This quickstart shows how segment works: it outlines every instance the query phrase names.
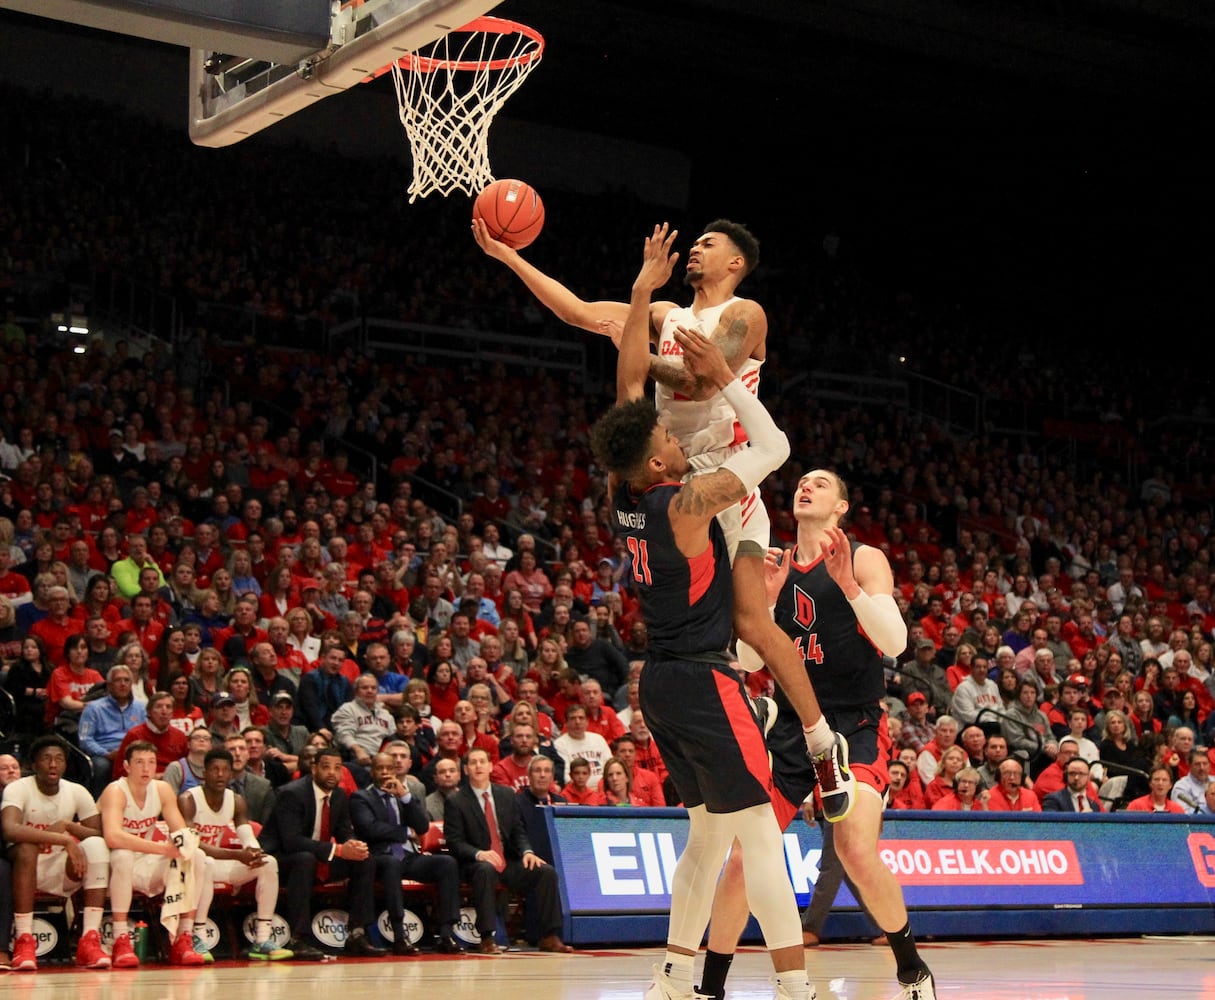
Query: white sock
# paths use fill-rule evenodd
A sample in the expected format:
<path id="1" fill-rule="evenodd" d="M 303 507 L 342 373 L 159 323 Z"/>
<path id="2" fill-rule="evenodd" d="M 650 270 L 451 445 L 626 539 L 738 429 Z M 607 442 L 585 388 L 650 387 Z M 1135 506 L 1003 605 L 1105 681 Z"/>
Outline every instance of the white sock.
<path id="1" fill-rule="evenodd" d="M 92 931 L 96 931 L 100 932 L 104 911 L 102 907 L 91 907 L 87 906 L 83 908 L 82 927 L 84 934 Z"/>
<path id="2" fill-rule="evenodd" d="M 686 955 L 674 952 L 668 950 L 660 967 L 670 983 L 679 988 L 681 992 L 690 992 L 693 987 L 694 956 Z"/>
<path id="3" fill-rule="evenodd" d="M 803 727 L 807 746 L 813 754 L 819 754 L 829 749 L 834 741 L 834 735 L 824 717 L 820 717 L 819 721 L 810 727 Z"/>
<path id="4" fill-rule="evenodd" d="M 270 939 L 272 928 L 272 919 L 257 917 L 254 925 L 255 933 L 255 943 L 262 943 Z"/>
<path id="5" fill-rule="evenodd" d="M 28 913 L 20 913 L 14 915 L 14 924 L 15 934 L 18 938 L 23 934 L 32 934 L 33 922 L 33 912 Z"/>
<path id="6" fill-rule="evenodd" d="M 128 920 L 124 919 L 123 920 L 113 919 L 113 934 L 115 938 L 120 937 L 129 933 L 129 927 Z"/>

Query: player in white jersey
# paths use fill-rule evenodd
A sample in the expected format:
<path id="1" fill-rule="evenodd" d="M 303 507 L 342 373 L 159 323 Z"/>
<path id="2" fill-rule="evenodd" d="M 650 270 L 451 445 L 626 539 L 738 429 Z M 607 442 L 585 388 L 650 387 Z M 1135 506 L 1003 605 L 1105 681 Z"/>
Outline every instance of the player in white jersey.
<path id="1" fill-rule="evenodd" d="M 226 749 L 213 749 L 205 755 L 203 781 L 180 795 L 178 801 L 184 820 L 200 835 L 200 848 L 212 861 L 212 876 L 215 881 L 238 887 L 256 879 L 255 943 L 246 953 L 246 957 L 259 960 L 279 960 L 294 957 L 292 952 L 275 944 L 272 937 L 272 923 L 279 890 L 279 878 L 277 860 L 262 850 L 250 823 L 244 798 L 229 788 L 233 773 L 233 756 Z M 201 902 L 195 916 L 196 926 L 207 920 L 208 908 Z M 232 833 L 239 839 L 239 848 L 224 845 Z"/>
<path id="2" fill-rule="evenodd" d="M 109 968 L 110 960 L 101 947 L 100 932 L 109 878 L 109 851 L 102 835 L 101 819 L 95 801 L 84 786 L 61 778 L 67 767 L 67 746 L 59 736 L 47 735 L 32 741 L 29 754 L 34 774 L 5 785 L 1 820 L 6 853 L 12 864 L 15 941 L 11 967 L 16 971 L 37 971 L 36 942 L 32 932 L 35 894 L 39 891 L 67 898 L 84 888 L 83 930 L 77 946 L 76 964 L 88 968 Z"/>
<path id="3" fill-rule="evenodd" d="M 766 356 L 767 318 L 759 303 L 734 295 L 739 284 L 759 263 L 759 241 L 742 225 L 722 219 L 710 223 L 690 247 L 684 281 L 694 289 L 693 303 L 685 309 L 670 301 L 652 302 L 649 312 L 650 338 L 657 351 L 649 360 L 649 374 L 657 385 L 655 402 L 661 424 L 677 437 L 695 474 L 712 471 L 747 444 L 733 407 L 712 386 L 685 367 L 674 332 L 677 327 L 696 328 L 719 347 L 750 393 L 758 395 L 759 370 Z M 764 558 L 771 541 L 769 518 L 756 486 L 744 500 L 719 514 L 734 569 L 734 627 L 738 639 L 753 650 L 784 690 L 802 722 L 808 751 L 813 756 L 825 817 L 834 823 L 846 816 L 854 802 L 856 783 L 847 767 L 847 743 L 828 728 L 799 654 L 768 613 L 764 580 Z M 630 308 L 627 302 L 583 301 L 568 288 L 529 263 L 514 250 L 491 238 L 483 220 L 473 219 L 473 236 L 483 251 L 511 269 L 546 307 L 565 323 L 612 337 L 617 342 Z"/>
<path id="4" fill-rule="evenodd" d="M 177 861 L 186 876 L 187 910 L 180 914 L 173 930 L 169 958 L 172 965 L 201 966 L 206 960 L 193 947 L 193 918 L 201 901 L 209 905 L 213 890 L 210 861 L 201 851 L 190 854 L 182 835 L 187 827 L 169 783 L 155 778 L 158 760 L 155 745 L 145 741 L 134 741 L 125 750 L 127 775 L 108 784 L 98 801 L 105 840 L 110 849 L 110 894 L 114 929 L 113 964 L 115 968 L 133 968 L 140 965 L 130 938 L 128 918 L 134 891 L 155 897 L 170 888 L 170 874 L 178 874 L 171 862 Z M 157 827 L 162 821 L 168 826 L 168 839 L 157 838 Z"/>

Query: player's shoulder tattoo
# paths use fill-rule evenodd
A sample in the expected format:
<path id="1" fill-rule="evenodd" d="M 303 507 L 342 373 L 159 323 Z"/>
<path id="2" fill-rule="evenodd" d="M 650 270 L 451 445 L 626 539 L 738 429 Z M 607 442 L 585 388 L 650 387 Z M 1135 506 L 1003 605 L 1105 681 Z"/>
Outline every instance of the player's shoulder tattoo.
<path id="1" fill-rule="evenodd" d="M 679 513 L 689 516 L 710 516 L 743 498 L 747 494 L 739 478 L 728 470 L 720 470 L 715 472 L 694 476 L 680 489 L 675 498 L 675 508 Z"/>

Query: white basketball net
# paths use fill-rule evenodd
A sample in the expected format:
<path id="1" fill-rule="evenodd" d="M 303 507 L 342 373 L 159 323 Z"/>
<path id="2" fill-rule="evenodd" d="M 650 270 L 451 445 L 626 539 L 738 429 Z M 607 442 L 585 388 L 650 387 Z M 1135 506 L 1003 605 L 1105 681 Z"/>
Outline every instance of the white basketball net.
<path id="1" fill-rule="evenodd" d="M 398 98 L 400 119 L 410 142 L 414 165 L 413 179 L 408 189 L 410 202 L 436 192 L 446 196 L 459 189 L 472 197 L 494 179 L 488 155 L 488 132 L 495 116 L 541 58 L 545 42 L 537 32 L 523 25 L 493 17 L 481 17 L 394 63 L 391 68 Z"/>

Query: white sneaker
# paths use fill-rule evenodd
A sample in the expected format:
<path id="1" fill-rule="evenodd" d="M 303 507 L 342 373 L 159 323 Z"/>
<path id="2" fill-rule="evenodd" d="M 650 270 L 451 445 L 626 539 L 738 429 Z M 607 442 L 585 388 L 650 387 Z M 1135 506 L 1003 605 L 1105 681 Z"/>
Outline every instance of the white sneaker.
<path id="1" fill-rule="evenodd" d="M 656 964 L 652 967 L 654 980 L 644 995 L 644 1000 L 713 1000 L 709 996 L 699 993 L 694 989 L 682 990 L 675 986 L 663 972 L 661 965 Z"/>
<path id="2" fill-rule="evenodd" d="M 793 1000 L 792 994 L 788 990 L 786 984 L 781 983 L 776 977 L 771 977 L 770 982 L 776 986 L 776 1000 Z M 810 983 L 806 1000 L 817 1000 L 817 996 L 816 989 L 813 983 Z"/>
<path id="3" fill-rule="evenodd" d="M 919 980 L 911 984 L 903 984 L 898 1000 L 936 1000 L 934 979 L 931 973 L 926 972 Z"/>

